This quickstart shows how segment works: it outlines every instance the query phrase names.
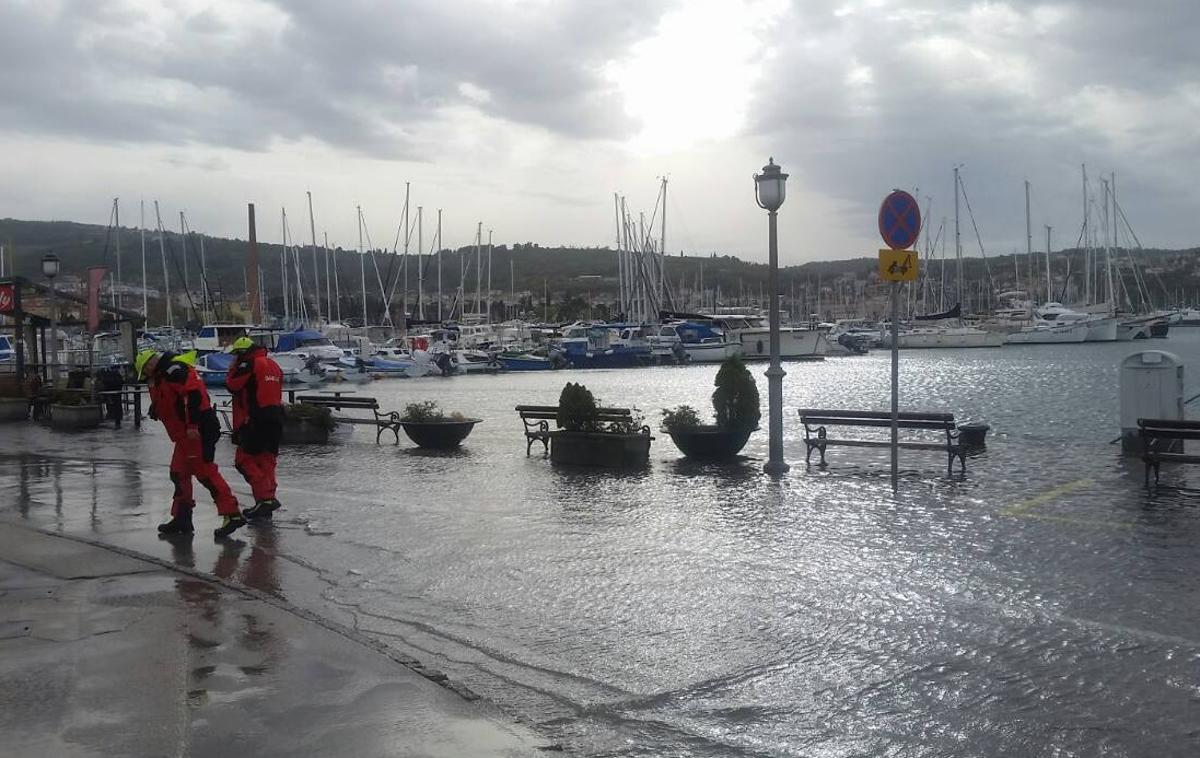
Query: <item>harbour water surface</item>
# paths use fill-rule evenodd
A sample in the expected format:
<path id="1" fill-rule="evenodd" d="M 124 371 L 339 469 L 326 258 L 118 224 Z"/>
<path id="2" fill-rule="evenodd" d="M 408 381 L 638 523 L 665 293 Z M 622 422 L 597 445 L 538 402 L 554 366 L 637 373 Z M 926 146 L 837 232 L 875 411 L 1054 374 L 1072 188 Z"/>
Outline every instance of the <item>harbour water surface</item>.
<path id="1" fill-rule="evenodd" d="M 1200 487 L 1200 470 L 1164 468 L 1164 490 L 1147 495 L 1140 461 L 1119 456 L 1117 413 L 1118 362 L 1136 349 L 1168 349 L 1189 362 L 1188 390 L 1200 383 L 1200 330 L 1176 329 L 1167 341 L 903 353 L 902 408 L 951 411 L 992 425 L 986 452 L 969 459 L 966 476 L 945 477 L 945 457 L 935 452 L 903 453 L 900 494 L 890 493 L 886 450 L 830 449 L 828 470 L 806 470 L 796 407 L 887 408 L 887 354 L 786 365 L 785 422 L 791 473 L 777 482 L 761 474 L 766 428 L 752 437 L 744 462 L 721 466 L 685 462 L 657 425 L 660 408 L 688 403 L 706 411 L 716 366 L 380 381 L 363 388 L 387 409 L 425 398 L 483 420 L 459 452 L 427 455 L 407 444 L 376 446 L 365 428 L 341 434 L 332 446 L 287 449 L 279 467 L 286 507 L 273 528 L 249 530 L 244 540 L 275 563 L 267 581 L 225 563 L 228 574 L 348 624 L 429 663 L 585 756 L 1195 755 L 1200 748 L 1200 515 L 1188 484 Z M 66 437 L 30 425 L 5 431 L 0 514 L 177 558 L 151 531 L 167 504 L 166 452 L 158 429 Z M 638 406 L 656 431 L 648 470 L 625 474 L 562 469 L 526 452 L 515 404 L 553 404 L 565 380 L 584 382 L 605 404 Z M 224 555 L 197 536 L 193 562 Z M 16 514 L 5 490 L 35 503 Z"/>

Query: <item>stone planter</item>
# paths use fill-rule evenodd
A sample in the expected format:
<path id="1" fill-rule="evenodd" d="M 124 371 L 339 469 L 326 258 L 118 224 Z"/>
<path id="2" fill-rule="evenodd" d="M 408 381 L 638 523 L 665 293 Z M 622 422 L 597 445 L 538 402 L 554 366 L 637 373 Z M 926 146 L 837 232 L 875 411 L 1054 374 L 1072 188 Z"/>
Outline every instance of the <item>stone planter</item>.
<path id="1" fill-rule="evenodd" d="M 617 468 L 638 468 L 648 465 L 650 444 L 653 438 L 648 434 L 628 434 L 597 432 L 574 432 L 561 430 L 550 433 L 550 457 L 552 462 L 571 465 Z"/>
<path id="2" fill-rule="evenodd" d="M 280 440 L 281 444 L 323 444 L 328 443 L 331 430 L 328 425 L 306 418 L 285 418 L 282 428 Z"/>
<path id="3" fill-rule="evenodd" d="M 668 432 L 675 444 L 685 456 L 696 459 L 717 461 L 734 459 L 740 452 L 754 429 L 753 427 L 733 429 L 728 429 L 712 425 L 700 425 L 675 430 Z"/>
<path id="4" fill-rule="evenodd" d="M 22 421 L 29 419 L 30 403 L 28 399 L 21 397 L 5 397 L 0 399 L 0 423 Z"/>
<path id="5" fill-rule="evenodd" d="M 418 447 L 432 449 L 451 449 L 459 446 L 464 439 L 470 434 L 475 424 L 480 423 L 481 419 L 444 419 L 433 421 L 404 421 L 400 422 L 406 434 Z"/>
<path id="6" fill-rule="evenodd" d="M 52 428 L 65 431 L 93 429 L 99 426 L 104 417 L 104 408 L 99 405 L 73 405 L 51 404 L 49 408 L 50 412 L 49 424 Z"/>

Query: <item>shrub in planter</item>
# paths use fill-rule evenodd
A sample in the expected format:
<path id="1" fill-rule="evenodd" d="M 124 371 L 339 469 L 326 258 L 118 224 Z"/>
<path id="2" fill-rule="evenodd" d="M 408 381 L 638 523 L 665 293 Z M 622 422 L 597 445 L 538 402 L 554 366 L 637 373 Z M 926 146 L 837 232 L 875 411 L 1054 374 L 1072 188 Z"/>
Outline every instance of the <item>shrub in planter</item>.
<path id="1" fill-rule="evenodd" d="M 577 432 L 597 431 L 598 427 L 598 405 L 592 393 L 584 385 L 568 382 L 560 394 L 556 422 L 559 427 L 568 431 Z"/>
<path id="2" fill-rule="evenodd" d="M 559 429 L 550 435 L 550 458 L 554 463 L 620 468 L 639 467 L 648 464 L 649 449 L 652 438 L 644 427 L 644 418 L 635 412 L 624 418 L 601 421 L 598 402 L 587 388 L 578 383 L 567 383 L 561 394 L 556 419 Z"/>
<path id="3" fill-rule="evenodd" d="M 284 405 L 282 436 L 282 443 L 328 443 L 329 436 L 335 425 L 330 408 L 300 403 Z"/>
<path id="4" fill-rule="evenodd" d="M 400 423 L 408 437 L 421 448 L 438 449 L 449 449 L 457 447 L 468 436 L 480 419 L 469 418 L 458 412 L 446 416 L 435 401 L 423 401 L 421 402 L 408 404 L 400 418 Z"/>
<path id="5" fill-rule="evenodd" d="M 712 396 L 712 403 L 717 424 L 713 425 L 702 424 L 695 409 L 685 405 L 672 409 L 664 409 L 662 426 L 685 456 L 706 460 L 727 460 L 737 456 L 758 424 L 760 418 L 759 397 L 755 381 L 739 357 L 734 356 L 723 362 L 714 381 L 716 388 Z"/>

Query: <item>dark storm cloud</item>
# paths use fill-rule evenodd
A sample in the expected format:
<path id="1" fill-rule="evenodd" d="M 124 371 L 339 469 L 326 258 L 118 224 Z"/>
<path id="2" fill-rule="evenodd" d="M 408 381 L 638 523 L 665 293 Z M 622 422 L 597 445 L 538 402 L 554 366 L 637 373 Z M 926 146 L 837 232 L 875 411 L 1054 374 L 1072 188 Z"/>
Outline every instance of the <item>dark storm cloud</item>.
<path id="1" fill-rule="evenodd" d="M 623 136 L 636 126 L 625 117 L 621 101 L 603 74 L 603 65 L 654 28 L 662 3 L 625 0 L 603 3 L 460 3 L 430 0 L 390 3 L 361 0 L 229 4 L 189 14 L 172 5 L 75 1 L 0 4 L 0 122 L 8 129 L 105 141 L 199 143 L 259 150 L 276 138 L 313 138 L 380 157 L 412 157 L 412 131 L 436 118 L 440 108 L 468 105 L 494 117 L 538 126 L 569 136 Z"/>
<path id="2" fill-rule="evenodd" d="M 793 157 L 790 169 L 813 189 L 861 203 L 863 231 L 869 231 L 875 202 L 893 185 L 921 186 L 921 195 L 933 194 L 935 220 L 953 209 L 951 166 L 961 161 L 984 239 L 996 253 L 1024 246 L 1023 179 L 1034 182 L 1035 247 L 1043 220 L 1056 226 L 1055 245 L 1074 244 L 1081 219 L 1080 164 L 1086 162 L 1093 176 L 1115 170 L 1125 206 L 1137 209 L 1144 236 L 1171 244 L 1195 244 L 1200 235 L 1183 225 L 1199 199 L 1188 174 L 1200 156 L 1195 124 L 1200 117 L 1200 58 L 1193 49 L 1200 26 L 1200 7 L 1192 0 L 1161 0 L 1149 3 L 1101 2 L 959 2 L 857 3 L 853 1 L 821 8 L 798 2 L 774 30 L 775 52 L 759 95 L 752 129 Z M 963 240 L 967 253 L 977 249 L 969 229 Z"/>

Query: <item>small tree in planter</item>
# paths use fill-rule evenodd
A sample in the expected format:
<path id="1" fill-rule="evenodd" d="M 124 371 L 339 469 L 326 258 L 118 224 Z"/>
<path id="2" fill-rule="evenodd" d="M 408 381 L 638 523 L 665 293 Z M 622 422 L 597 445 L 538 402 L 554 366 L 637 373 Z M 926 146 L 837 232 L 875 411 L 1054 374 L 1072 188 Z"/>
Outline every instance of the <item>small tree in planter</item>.
<path id="1" fill-rule="evenodd" d="M 328 442 L 329 436 L 335 425 L 330 409 L 325 407 L 300 403 L 284 405 L 283 422 L 281 442 L 288 444 L 322 444 Z"/>
<path id="2" fill-rule="evenodd" d="M 29 418 L 30 400 L 15 373 L 0 378 L 0 423 L 6 422 L 23 421 Z"/>
<path id="3" fill-rule="evenodd" d="M 637 413 L 623 414 L 603 413 L 591 392 L 581 384 L 567 383 L 560 396 L 556 421 L 560 428 L 550 435 L 551 446 L 550 455 L 552 462 L 568 464 L 620 468 L 645 466 L 648 462 L 649 449 L 652 438 L 643 423 L 644 419 Z"/>
<path id="4" fill-rule="evenodd" d="M 104 417 L 103 406 L 95 402 L 89 393 L 63 390 L 57 393 L 50 407 L 50 426 L 55 429 L 67 431 L 92 429 L 100 425 Z"/>
<path id="5" fill-rule="evenodd" d="M 457 447 L 470 434 L 475 424 L 480 423 L 481 419 L 469 418 L 458 412 L 446 416 L 435 401 L 425 401 L 408 404 L 400 418 L 400 423 L 406 434 L 418 447 L 432 449 L 449 449 Z"/>
<path id="6" fill-rule="evenodd" d="M 723 361 L 714 382 L 715 388 L 711 399 L 717 424 L 711 425 L 701 424 L 697 410 L 685 405 L 663 411 L 663 430 L 670 435 L 678 448 L 688 457 L 706 460 L 728 460 L 737 456 L 758 424 L 761 415 L 757 387 L 754 379 L 739 357 L 735 356 Z"/>

